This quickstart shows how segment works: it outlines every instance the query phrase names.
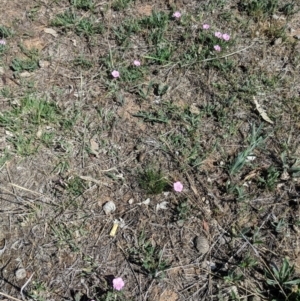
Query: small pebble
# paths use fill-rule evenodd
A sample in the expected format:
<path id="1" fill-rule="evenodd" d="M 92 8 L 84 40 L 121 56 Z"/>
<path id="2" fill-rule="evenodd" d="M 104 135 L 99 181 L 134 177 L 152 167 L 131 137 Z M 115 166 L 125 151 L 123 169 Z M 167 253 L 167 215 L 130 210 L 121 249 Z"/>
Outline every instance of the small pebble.
<path id="1" fill-rule="evenodd" d="M 210 246 L 209 248 L 209 243 L 206 237 L 202 236 L 197 236 L 194 241 L 195 247 L 201 255 L 202 254 L 206 254 L 209 250 Z"/>
<path id="2" fill-rule="evenodd" d="M 23 268 L 19 268 L 21 269 L 16 270 L 15 275 L 17 279 L 17 280 L 21 280 L 25 278 L 26 278 L 26 276 L 27 274 L 25 269 Z"/>

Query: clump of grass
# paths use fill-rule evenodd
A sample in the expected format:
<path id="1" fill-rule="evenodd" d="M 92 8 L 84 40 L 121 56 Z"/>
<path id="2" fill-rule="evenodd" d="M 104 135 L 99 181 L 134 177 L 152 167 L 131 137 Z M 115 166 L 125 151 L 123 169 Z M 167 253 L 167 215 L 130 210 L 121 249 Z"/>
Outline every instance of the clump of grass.
<path id="1" fill-rule="evenodd" d="M 161 171 L 151 168 L 147 168 L 144 172 L 140 173 L 140 178 L 139 180 L 140 186 L 150 194 L 158 194 L 163 192 L 168 186 L 168 182 L 166 178 Z"/>

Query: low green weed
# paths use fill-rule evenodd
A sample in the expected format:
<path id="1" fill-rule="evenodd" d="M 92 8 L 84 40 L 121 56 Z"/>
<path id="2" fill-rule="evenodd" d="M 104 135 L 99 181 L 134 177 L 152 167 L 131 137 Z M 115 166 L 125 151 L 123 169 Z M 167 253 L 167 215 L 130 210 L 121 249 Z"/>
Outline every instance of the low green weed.
<path id="1" fill-rule="evenodd" d="M 255 18 L 255 20 L 259 20 L 264 19 L 273 15 L 278 8 L 278 0 L 241 0 L 239 4 L 239 6 L 240 10 L 245 12 L 250 16 Z"/>
<path id="2" fill-rule="evenodd" d="M 243 258 L 239 264 L 239 268 L 240 267 L 244 269 L 256 267 L 258 264 L 257 260 L 249 253 L 247 253 L 244 258 Z"/>
<path id="3" fill-rule="evenodd" d="M 7 38 L 12 36 L 13 35 L 13 31 L 10 28 L 3 25 L 0 25 L 0 37 L 3 38 Z"/>
<path id="4" fill-rule="evenodd" d="M 69 29 L 73 27 L 76 22 L 78 18 L 76 14 L 73 11 L 69 10 L 68 10 L 64 12 L 64 13 L 56 15 L 56 16 L 51 22 L 51 24 L 52 26 L 61 27 L 63 31 L 67 31 Z"/>
<path id="5" fill-rule="evenodd" d="M 50 132 L 45 130 L 45 126 L 51 125 L 53 127 L 60 127 L 66 130 L 68 130 L 73 127 L 77 119 L 74 115 L 70 117 L 64 115 L 54 102 L 44 100 L 38 98 L 34 95 L 27 95 L 20 100 L 18 104 L 14 104 L 11 109 L 0 113 L 0 125 L 10 132 L 12 136 L 7 139 L 15 148 L 18 154 L 25 156 L 33 154 L 37 151 L 41 143 L 48 146 L 54 146 L 55 134 L 54 130 Z"/>
<path id="6" fill-rule="evenodd" d="M 15 148 L 17 153 L 21 156 L 29 156 L 35 154 L 38 150 L 39 145 L 36 141 L 36 139 L 34 135 L 27 135 L 29 134 L 22 132 L 24 133 L 19 133 L 14 136 L 10 138 L 8 138 L 8 140 Z"/>
<path id="7" fill-rule="evenodd" d="M 11 67 L 14 72 L 19 73 L 23 71 L 27 71 L 31 72 L 37 69 L 38 69 L 38 60 L 29 58 L 30 59 L 24 59 L 16 58 L 12 60 Z"/>
<path id="8" fill-rule="evenodd" d="M 54 26 L 59 27 L 61 28 L 63 32 L 67 32 L 69 30 L 73 30 L 76 34 L 80 36 L 91 37 L 91 36 L 96 34 L 100 34 L 104 32 L 104 28 L 102 24 L 93 18 L 93 16 L 89 17 L 80 17 L 76 15 L 76 13 L 71 10 L 68 10 L 64 12 L 64 13 L 56 15 L 56 17 L 51 21 L 51 25 Z"/>
<path id="9" fill-rule="evenodd" d="M 93 66 L 93 62 L 89 60 L 83 55 L 76 57 L 73 62 L 73 64 L 75 67 L 79 67 L 85 70 L 88 70 L 92 68 Z"/>
<path id="10" fill-rule="evenodd" d="M 229 168 L 229 174 L 232 175 L 237 173 L 243 168 L 247 161 L 247 157 L 251 155 L 253 153 L 254 149 L 260 146 L 264 141 L 265 140 L 261 135 L 263 124 L 256 129 L 255 125 L 252 126 L 252 132 L 250 138 L 250 143 L 248 147 L 244 151 L 240 152 Z"/>
<path id="11" fill-rule="evenodd" d="M 290 265 L 290 264 L 287 258 L 285 258 L 280 269 L 279 269 L 273 264 L 270 269 L 265 269 L 266 282 L 270 289 L 270 292 L 272 296 L 272 300 L 276 301 L 283 300 L 287 300 L 291 301 L 300 299 L 300 289 L 297 287 L 300 283 L 300 279 L 295 277 L 295 270 L 294 265 Z"/>
<path id="12" fill-rule="evenodd" d="M 13 59 L 11 65 L 11 69 L 17 73 L 19 73 L 23 71 L 29 71 L 31 72 L 37 69 L 38 69 L 39 53 L 38 49 L 32 48 L 34 49 L 27 49 L 22 45 L 20 44 L 19 46 L 23 54 L 24 54 L 28 57 L 25 59 L 17 58 Z"/>
<path id="13" fill-rule="evenodd" d="M 75 176 L 68 181 L 67 186 L 67 191 L 72 195 L 75 197 L 79 196 L 83 193 L 86 188 L 85 189 L 84 181 L 80 178 L 76 176 Z"/>
<path id="14" fill-rule="evenodd" d="M 7 149 L 6 149 L 2 152 L 2 156 L 0 158 L 0 168 L 2 168 L 2 167 L 6 162 L 10 160 L 11 156 L 11 155 Z"/>
<path id="15" fill-rule="evenodd" d="M 164 278 L 164 272 L 170 265 L 164 260 L 162 260 L 163 251 L 157 247 L 152 245 L 150 241 L 146 239 L 144 232 L 142 232 L 138 240 L 138 246 L 130 250 L 130 260 L 135 263 L 141 266 L 145 274 L 146 274 L 151 278 L 159 278 L 157 277 Z"/>
<path id="16" fill-rule="evenodd" d="M 177 217 L 176 218 L 180 223 L 185 222 L 183 221 L 187 220 L 191 213 L 191 209 L 188 203 L 188 200 L 183 200 L 185 201 L 182 201 L 177 205 L 176 210 Z"/>
<path id="17" fill-rule="evenodd" d="M 156 28 L 158 28 L 162 30 L 165 30 L 168 25 L 170 17 L 169 16 L 169 15 L 164 12 L 158 12 L 153 10 L 151 15 L 142 19 L 141 19 L 140 23 L 143 28 L 151 29 Z"/>
<path id="18" fill-rule="evenodd" d="M 31 20 L 34 21 L 37 19 L 39 11 L 41 7 L 39 4 L 37 5 L 35 5 L 29 9 L 30 10 L 26 12 L 27 17 Z"/>
<path id="19" fill-rule="evenodd" d="M 134 19 L 125 19 L 120 26 L 114 28 L 114 32 L 117 42 L 121 45 L 125 47 L 128 46 L 130 37 L 134 34 L 138 33 L 141 29 L 141 27 L 139 21 Z"/>
<path id="20" fill-rule="evenodd" d="M 272 222 L 271 223 L 272 227 L 273 226 L 276 233 L 282 233 L 286 230 L 288 225 L 285 219 L 279 219 L 279 220 Z"/>
<path id="21" fill-rule="evenodd" d="M 91 10 L 95 7 L 95 4 L 93 0 L 71 0 L 70 3 L 72 6 L 78 9 L 81 9 L 86 11 Z"/>
<path id="22" fill-rule="evenodd" d="M 76 241 L 75 232 L 77 230 L 74 225 L 72 228 L 64 224 L 58 224 L 56 225 L 52 225 L 50 226 L 55 237 L 57 241 L 58 246 L 64 248 L 68 247 L 71 252 L 78 252 L 80 249 Z"/>
<path id="23" fill-rule="evenodd" d="M 75 25 L 75 33 L 80 36 L 81 35 L 86 36 L 84 37 L 89 37 L 96 34 L 100 34 L 104 32 L 104 28 L 102 24 L 98 22 L 91 17 L 89 18 L 80 18 L 80 19 Z"/>
<path id="24" fill-rule="evenodd" d="M 244 276 L 243 274 L 239 273 L 236 271 L 229 271 L 227 276 L 225 276 L 222 278 L 226 281 L 225 282 L 230 284 L 239 282 L 239 281 L 243 280 Z"/>
<path id="25" fill-rule="evenodd" d="M 259 186 L 263 188 L 265 188 L 271 191 L 274 191 L 276 184 L 277 183 L 280 176 L 280 172 L 272 165 L 271 165 L 262 176 L 263 177 L 259 177 Z"/>
<path id="26" fill-rule="evenodd" d="M 136 0 L 114 0 L 112 3 L 111 7 L 115 10 L 118 11 L 128 8 L 130 4 L 134 2 Z"/>
<path id="27" fill-rule="evenodd" d="M 45 284 L 41 281 L 37 281 L 32 281 L 31 286 L 31 288 L 29 292 L 29 296 L 34 300 L 39 301 L 46 301 L 46 295 L 47 289 Z"/>
<path id="28" fill-rule="evenodd" d="M 9 98 L 12 97 L 12 93 L 9 87 L 3 87 L 0 91 L 1 95 L 5 98 Z"/>
<path id="29" fill-rule="evenodd" d="M 234 184 L 229 181 L 229 182 L 226 183 L 226 189 L 227 193 L 235 195 L 237 201 L 241 201 L 245 200 L 246 196 L 245 190 L 243 186 L 236 184 Z"/>
<path id="30" fill-rule="evenodd" d="M 292 1 L 283 5 L 280 9 L 281 12 L 288 17 L 293 15 L 299 11 L 300 9 L 298 8 L 297 10 L 296 5 L 296 1 Z"/>

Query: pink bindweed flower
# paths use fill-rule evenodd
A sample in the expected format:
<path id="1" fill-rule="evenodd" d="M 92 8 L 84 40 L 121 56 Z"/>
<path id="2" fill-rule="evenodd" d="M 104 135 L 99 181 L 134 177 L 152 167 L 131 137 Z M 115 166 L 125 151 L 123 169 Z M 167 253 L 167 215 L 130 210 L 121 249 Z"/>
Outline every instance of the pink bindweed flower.
<path id="1" fill-rule="evenodd" d="M 222 38 L 222 33 L 220 32 L 215 32 L 215 36 L 219 38 Z"/>
<path id="2" fill-rule="evenodd" d="M 222 35 L 223 40 L 228 41 L 230 40 L 230 35 L 226 33 Z"/>
<path id="3" fill-rule="evenodd" d="M 2 39 L 0 39 L 0 45 L 6 45 L 6 41 Z"/>
<path id="4" fill-rule="evenodd" d="M 113 287 L 114 289 L 119 291 L 123 289 L 121 288 L 123 288 L 125 284 L 122 278 L 120 277 L 113 279 Z"/>
<path id="5" fill-rule="evenodd" d="M 210 25 L 208 24 L 203 24 L 202 28 L 203 26 L 203 30 L 204 28 L 206 30 L 210 28 Z"/>
<path id="6" fill-rule="evenodd" d="M 178 181 L 174 183 L 173 186 L 174 190 L 177 192 L 181 192 L 183 189 L 183 184 L 180 182 Z"/>
<path id="7" fill-rule="evenodd" d="M 142 63 L 138 60 L 134 60 L 133 64 L 136 66 L 140 66 L 141 64 Z"/>
<path id="8" fill-rule="evenodd" d="M 118 78 L 120 75 L 118 71 L 116 70 L 114 70 L 111 74 L 114 78 Z"/>
<path id="9" fill-rule="evenodd" d="M 221 47 L 219 45 L 215 45 L 214 48 L 216 51 L 220 52 L 221 51 Z"/>
<path id="10" fill-rule="evenodd" d="M 173 17 L 177 19 L 179 19 L 181 17 L 181 13 L 179 11 L 175 11 L 177 12 L 174 12 Z"/>

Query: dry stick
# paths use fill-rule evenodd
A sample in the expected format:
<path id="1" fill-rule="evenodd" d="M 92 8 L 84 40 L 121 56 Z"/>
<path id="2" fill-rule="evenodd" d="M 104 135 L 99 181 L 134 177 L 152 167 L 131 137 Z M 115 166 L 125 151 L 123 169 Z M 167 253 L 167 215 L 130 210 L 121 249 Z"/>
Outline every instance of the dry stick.
<path id="1" fill-rule="evenodd" d="M 40 195 L 40 196 L 44 196 L 43 194 L 32 190 L 26 188 L 18 185 L 11 182 L 9 184 L 13 186 L 13 191 L 14 189 L 14 187 L 21 189 L 25 191 Z"/>
<path id="2" fill-rule="evenodd" d="M 18 299 L 4 293 L 0 292 L 0 296 L 1 295 L 12 300 L 17 301 L 23 301 L 19 299 Z"/>
<path id="3" fill-rule="evenodd" d="M 144 297 L 144 301 L 148 300 L 147 299 L 148 293 L 153 284 L 153 283 L 155 279 L 152 279 L 150 286 L 148 288 Z"/>
<path id="4" fill-rule="evenodd" d="M 24 289 L 31 280 L 35 272 L 32 273 L 32 274 L 22 287 L 20 292 L 23 300 L 24 300 L 23 289 L 24 291 Z"/>
<path id="5" fill-rule="evenodd" d="M 117 247 L 120 248 L 121 252 L 122 250 L 123 255 L 125 258 L 125 259 L 127 262 L 133 274 L 138 286 L 139 290 L 139 297 L 141 300 L 141 291 L 140 284 L 134 271 L 132 268 L 132 267 L 128 259 L 127 258 L 126 254 L 122 247 L 118 244 L 117 243 Z"/>
<path id="6" fill-rule="evenodd" d="M 1 186 L 0 185 L 0 189 L 1 189 L 12 195 L 16 197 L 16 198 L 21 204 L 20 200 L 17 195 L 12 192 L 9 190 Z M 31 208 L 36 209 L 37 209 L 34 204 L 24 199 L 21 199 L 22 201 L 28 204 Z"/>

